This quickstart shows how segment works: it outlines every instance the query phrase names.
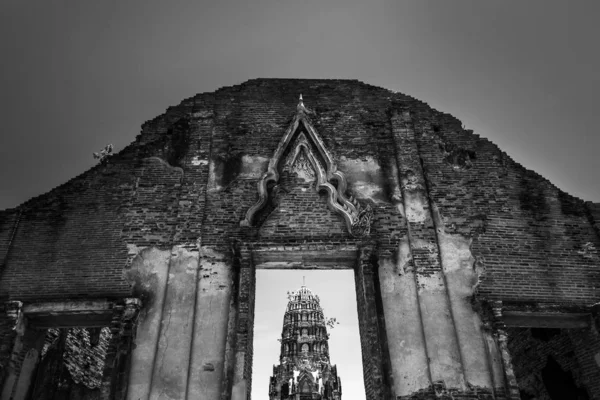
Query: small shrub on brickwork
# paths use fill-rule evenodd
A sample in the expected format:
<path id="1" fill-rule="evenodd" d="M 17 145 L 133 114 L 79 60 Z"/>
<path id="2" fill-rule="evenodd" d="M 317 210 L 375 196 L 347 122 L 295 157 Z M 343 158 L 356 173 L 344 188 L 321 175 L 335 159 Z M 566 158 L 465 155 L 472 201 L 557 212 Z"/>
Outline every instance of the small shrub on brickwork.
<path id="1" fill-rule="evenodd" d="M 95 159 L 99 159 L 99 163 L 105 161 L 108 157 L 112 156 L 113 145 L 112 144 L 108 144 L 99 152 L 97 152 L 93 153 L 94 160 Z"/>

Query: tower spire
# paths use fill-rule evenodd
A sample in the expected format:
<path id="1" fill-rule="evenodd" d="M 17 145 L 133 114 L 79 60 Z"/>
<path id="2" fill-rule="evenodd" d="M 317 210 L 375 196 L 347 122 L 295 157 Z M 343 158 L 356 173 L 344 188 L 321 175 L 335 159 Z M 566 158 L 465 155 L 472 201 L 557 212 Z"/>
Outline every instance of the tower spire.
<path id="1" fill-rule="evenodd" d="M 288 303 L 284 316 L 281 337 L 279 365 L 275 365 L 269 381 L 269 400 L 295 400 L 299 398 L 309 398 L 313 400 L 341 400 L 341 380 L 337 374 L 337 367 L 330 362 L 327 328 L 328 324 L 325 318 L 317 296 L 309 289 L 304 286 L 307 277 L 303 276 L 303 285 L 298 291 L 288 292 Z"/>

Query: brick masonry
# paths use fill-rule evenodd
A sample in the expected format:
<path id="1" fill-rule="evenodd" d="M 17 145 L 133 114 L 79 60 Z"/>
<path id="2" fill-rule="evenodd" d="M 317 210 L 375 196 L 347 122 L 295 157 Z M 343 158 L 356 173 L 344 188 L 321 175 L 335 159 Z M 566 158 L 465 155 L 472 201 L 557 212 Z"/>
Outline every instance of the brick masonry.
<path id="1" fill-rule="evenodd" d="M 398 217 L 389 205 L 394 190 L 389 180 L 395 173 L 390 165 L 394 152 L 389 115 L 393 109 L 408 110 L 416 117 L 416 139 L 432 201 L 441 210 L 446 230 L 474 236 L 473 251 L 486 268 L 478 291 L 482 297 L 521 301 L 531 300 L 588 303 L 600 297 L 600 290 L 584 283 L 600 279 L 596 260 L 600 240 L 593 226 L 598 224 L 600 205 L 581 201 L 563 192 L 537 174 L 518 165 L 492 143 L 462 128 L 460 121 L 407 96 L 353 81 L 259 79 L 189 98 L 153 120 L 145 123 L 137 140 L 115 156 L 48 193 L 25 202 L 15 210 L 4 210 L 0 221 L 1 255 L 5 255 L 18 211 L 23 211 L 2 277 L 0 291 L 2 298 L 44 298 L 123 296 L 129 291 L 121 272 L 127 261 L 127 245 L 168 247 L 174 243 L 194 243 L 201 235 L 201 217 L 207 213 L 203 243 L 224 246 L 231 238 L 253 235 L 239 228 L 240 217 L 256 198 L 255 177 L 245 178 L 241 172 L 243 156 L 269 159 L 286 127 L 300 91 L 316 114 L 315 127 L 336 159 L 371 157 L 379 162 L 384 176 L 387 203 L 375 208 L 374 238 L 393 247 L 405 228 L 396 223 Z M 224 171 L 216 182 L 208 182 L 208 169 Z M 591 243 L 596 250 L 585 252 L 585 244 Z"/>
<path id="2" fill-rule="evenodd" d="M 518 306 L 550 303 L 586 308 L 600 301 L 600 204 L 586 203 L 559 190 L 543 177 L 522 167 L 489 141 L 464 128 L 458 119 L 437 111 L 409 96 L 351 80 L 258 79 L 190 97 L 144 125 L 134 142 L 105 161 L 51 191 L 0 214 L 0 300 L 41 301 L 96 298 L 118 299 L 133 295 L 133 283 L 124 276 L 134 258 L 144 247 L 168 250 L 177 245 L 195 252 L 200 246 L 230 256 L 233 242 L 259 242 L 286 245 L 309 243 L 326 245 L 343 243 L 350 238 L 341 216 L 328 209 L 325 200 L 309 183 L 298 181 L 297 176 L 282 176 L 279 203 L 259 227 L 240 227 L 240 221 L 258 198 L 257 183 L 294 115 L 300 92 L 311 113 L 311 121 L 341 171 L 347 175 L 350 192 L 363 204 L 371 204 L 374 214 L 369 240 L 376 242 L 379 254 L 395 254 L 404 236 L 434 244 L 440 231 L 467 238 L 478 276 L 473 300 L 498 300 Z M 410 184 L 420 184 L 428 223 L 407 223 L 402 195 L 411 194 Z M 413 245 L 411 264 L 421 276 L 440 272 L 439 251 Z M 11 334 L 0 316 L 0 365 L 5 365 Z M 407 115 L 408 126 L 398 125 L 400 115 Z"/>

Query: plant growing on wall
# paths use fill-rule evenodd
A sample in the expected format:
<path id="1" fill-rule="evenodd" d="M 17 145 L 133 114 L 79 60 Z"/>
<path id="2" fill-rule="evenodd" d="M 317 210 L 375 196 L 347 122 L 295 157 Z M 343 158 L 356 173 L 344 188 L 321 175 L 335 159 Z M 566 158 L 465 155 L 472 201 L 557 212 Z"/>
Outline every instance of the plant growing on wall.
<path id="1" fill-rule="evenodd" d="M 112 156 L 113 145 L 112 144 L 108 144 L 99 152 L 94 152 L 93 155 L 94 159 L 99 159 L 99 163 L 105 161 L 108 157 Z"/>

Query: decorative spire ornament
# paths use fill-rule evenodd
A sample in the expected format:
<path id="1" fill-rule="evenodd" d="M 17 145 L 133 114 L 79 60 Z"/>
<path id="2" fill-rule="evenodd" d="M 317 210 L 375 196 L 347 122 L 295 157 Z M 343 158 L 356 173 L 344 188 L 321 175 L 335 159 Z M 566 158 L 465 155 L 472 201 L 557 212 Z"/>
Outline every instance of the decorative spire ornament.
<path id="1" fill-rule="evenodd" d="M 313 167 L 309 169 L 316 178 L 316 188 L 318 192 L 323 190 L 327 192 L 327 206 L 334 212 L 341 215 L 345 222 L 350 236 L 357 237 L 365 237 L 370 235 L 370 229 L 374 214 L 370 204 L 362 204 L 351 195 L 347 195 L 347 182 L 344 173 L 338 170 L 332 156 L 327 149 L 322 139 L 316 131 L 308 115 L 313 113 L 304 106 L 302 94 L 300 94 L 296 113 L 269 162 L 267 170 L 257 183 L 258 195 L 259 199 L 247 211 L 244 219 L 240 222 L 240 226 L 257 228 L 266 218 L 264 208 L 269 202 L 269 198 L 274 202 L 278 192 L 280 172 L 286 163 L 284 158 L 286 154 L 291 154 L 295 158 L 302 154 Z"/>
<path id="2" fill-rule="evenodd" d="M 303 98 L 301 93 L 299 97 L 299 102 L 297 106 L 297 111 L 299 112 L 308 113 L 308 111 L 305 106 L 303 102 Z"/>

